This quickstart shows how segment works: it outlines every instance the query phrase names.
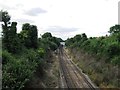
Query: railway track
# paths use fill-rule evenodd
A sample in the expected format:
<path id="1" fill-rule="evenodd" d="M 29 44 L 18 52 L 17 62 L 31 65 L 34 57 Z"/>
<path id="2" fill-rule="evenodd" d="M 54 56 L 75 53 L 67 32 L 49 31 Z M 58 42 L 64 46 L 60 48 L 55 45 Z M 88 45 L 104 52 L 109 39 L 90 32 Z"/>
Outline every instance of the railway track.
<path id="1" fill-rule="evenodd" d="M 72 60 L 69 59 L 68 55 L 67 55 L 65 50 L 61 47 L 59 50 L 59 58 L 60 62 L 59 60 L 60 64 L 60 70 L 62 73 L 61 77 L 63 81 L 60 83 L 65 84 L 61 87 L 59 88 L 89 88 L 89 90 L 95 90 L 96 87 L 91 83 L 90 79 L 87 78 L 81 71 L 72 61 Z"/>

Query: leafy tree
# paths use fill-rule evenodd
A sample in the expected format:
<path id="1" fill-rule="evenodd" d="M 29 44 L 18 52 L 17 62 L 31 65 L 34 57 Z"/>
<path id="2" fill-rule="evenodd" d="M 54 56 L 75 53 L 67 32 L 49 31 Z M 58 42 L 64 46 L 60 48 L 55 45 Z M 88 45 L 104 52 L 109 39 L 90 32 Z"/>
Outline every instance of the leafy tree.
<path id="1" fill-rule="evenodd" d="M 82 37 L 83 41 L 87 40 L 87 36 L 84 32 L 82 35 Z"/>
<path id="2" fill-rule="evenodd" d="M 22 30 L 19 35 L 19 36 L 22 41 L 22 42 L 26 47 L 30 48 L 31 46 L 30 33 L 30 24 L 28 23 L 26 23 L 22 25 Z"/>
<path id="3" fill-rule="evenodd" d="M 116 42 L 112 43 L 108 46 L 107 52 L 108 50 L 108 54 L 111 58 L 113 55 L 120 55 L 120 47 L 118 43 Z"/>
<path id="4" fill-rule="evenodd" d="M 54 38 L 53 36 L 51 41 L 55 43 L 57 46 L 57 48 L 60 44 L 60 42 L 61 40 L 55 37 Z"/>
<path id="5" fill-rule="evenodd" d="M 17 23 L 18 22 L 12 22 L 11 27 L 10 25 L 10 30 L 7 32 L 9 32 L 8 36 L 9 34 L 8 38 L 9 36 L 8 41 L 7 45 L 8 44 L 7 46 L 9 47 L 7 48 L 9 52 L 15 53 L 19 52 L 20 48 L 21 50 L 21 45 L 19 37 L 18 39 L 17 31 L 17 27 L 16 29 Z"/>
<path id="6" fill-rule="evenodd" d="M 50 42 L 50 49 L 54 51 L 55 50 L 56 50 L 58 46 L 57 45 L 55 42 Z"/>
<path id="7" fill-rule="evenodd" d="M 116 25 L 111 27 L 110 28 L 109 33 L 113 34 L 116 33 L 120 33 L 120 25 Z"/>
<path id="8" fill-rule="evenodd" d="M 4 26 L 7 27 L 8 27 L 9 22 L 11 17 L 10 16 L 7 11 L 3 11 L 1 10 L 0 12 L 2 16 L 2 22 L 4 22 Z"/>
<path id="9" fill-rule="evenodd" d="M 106 57 L 105 58 L 109 58 L 109 64 L 110 62 L 113 63 L 113 60 L 117 66 L 119 62 L 118 58 L 119 60 L 120 50 L 120 25 L 116 25 L 111 27 L 109 32 L 112 34 L 110 36 L 94 37 L 87 38 L 87 35 L 85 33 L 77 35 L 72 38 L 67 39 L 65 44 L 67 44 L 65 45 L 71 49 L 71 50 L 75 48 L 79 48 L 83 50 L 96 55 L 100 58 L 102 56 Z M 108 63 L 107 59 L 106 59 L 105 63 L 107 61 Z"/>
<path id="10" fill-rule="evenodd" d="M 2 16 L 2 22 L 4 22 L 4 24 L 2 24 L 2 30 L 3 28 L 2 34 L 3 32 L 3 37 L 1 38 L 3 38 L 2 42 L 4 43 L 4 48 L 7 48 L 8 43 L 7 45 L 8 42 L 9 44 L 8 40 L 9 36 L 8 38 L 8 32 L 9 28 L 8 25 L 10 20 L 10 16 L 7 11 L 0 11 L 0 12 Z"/>
<path id="11" fill-rule="evenodd" d="M 25 23 L 24 25 L 23 23 L 22 30 L 19 35 L 19 36 L 24 44 L 27 48 L 37 48 L 38 46 L 38 37 L 37 26 L 33 25 L 28 24 L 30 23 Z"/>
<path id="12" fill-rule="evenodd" d="M 116 25 L 109 28 L 111 29 L 108 31 L 111 35 L 113 35 L 117 37 L 116 39 L 119 43 L 120 41 L 120 25 Z"/>
<path id="13" fill-rule="evenodd" d="M 74 38 L 69 38 L 65 41 L 65 45 L 69 47 L 72 45 L 73 45 L 74 41 Z"/>
<path id="14" fill-rule="evenodd" d="M 26 31 L 30 30 L 30 24 L 28 23 L 26 23 L 22 25 L 22 30 L 28 30 Z"/>
<path id="15" fill-rule="evenodd" d="M 30 30 L 30 37 L 31 43 L 31 47 L 36 48 L 38 47 L 38 37 L 37 26 L 33 25 L 31 25 Z"/>
<path id="16" fill-rule="evenodd" d="M 51 33 L 47 32 L 42 35 L 42 39 L 44 43 L 45 46 L 49 49 L 53 50 L 53 51 L 57 49 L 59 47 L 61 39 L 59 38 L 53 37 Z"/>
<path id="17" fill-rule="evenodd" d="M 20 41 L 17 35 L 17 30 L 16 25 L 17 27 L 17 22 L 12 22 L 10 25 L 10 17 L 7 11 L 1 11 L 2 15 L 2 22 L 4 22 L 2 25 L 3 33 L 2 31 L 3 35 L 2 37 L 3 43 L 2 41 L 3 45 L 3 48 L 7 49 L 9 52 L 15 53 L 19 52 L 19 51 L 21 47 L 20 48 L 21 44 L 20 46 Z"/>
<path id="18" fill-rule="evenodd" d="M 48 32 L 47 32 L 43 34 L 42 37 L 43 38 L 51 38 L 52 36 L 52 34 Z"/>
<path id="19" fill-rule="evenodd" d="M 74 39 L 76 41 L 80 41 L 82 38 L 83 37 L 79 34 L 75 36 Z"/>
<path id="20" fill-rule="evenodd" d="M 51 50 L 55 50 L 59 47 L 60 43 L 61 40 L 62 42 L 62 39 L 55 37 L 53 37 L 51 33 L 45 33 L 42 38 L 38 38 L 37 26 L 33 25 L 31 25 L 28 23 L 23 24 L 22 29 L 23 30 L 19 33 L 17 33 L 17 22 L 10 22 L 10 17 L 8 13 L 6 12 L 2 12 L 2 11 L 0 12 L 2 15 L 2 20 L 0 21 L 5 22 L 2 24 L 3 34 L 2 38 L 3 42 L 3 45 L 4 47 L 2 55 L 3 57 L 3 77 L 2 79 L 3 83 L 2 88 L 4 89 L 8 88 L 13 89 L 19 89 L 23 88 L 25 83 L 28 82 L 33 75 L 33 73 L 36 71 L 37 67 L 39 71 L 42 76 L 43 70 L 43 65 L 44 67 L 43 59 L 47 57 L 49 59 L 51 56 Z M 20 54 L 16 53 L 21 50 L 19 53 Z M 38 42 L 39 40 L 39 44 Z M 23 48 L 25 49 L 22 49 Z"/>

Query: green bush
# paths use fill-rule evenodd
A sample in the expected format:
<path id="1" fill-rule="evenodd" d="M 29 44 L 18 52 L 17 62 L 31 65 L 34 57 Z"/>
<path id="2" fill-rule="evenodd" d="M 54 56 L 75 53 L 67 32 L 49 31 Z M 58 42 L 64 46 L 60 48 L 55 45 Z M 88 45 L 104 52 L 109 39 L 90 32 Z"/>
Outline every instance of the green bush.
<path id="1" fill-rule="evenodd" d="M 118 55 L 120 54 L 120 47 L 117 42 L 113 43 L 112 43 L 108 46 L 107 51 L 109 56 Z"/>
<path id="2" fill-rule="evenodd" d="M 66 40 L 66 44 L 68 48 L 73 49 L 76 47 L 77 48 L 79 48 L 87 52 L 95 55 L 100 59 L 102 55 L 105 59 L 106 58 L 105 62 L 108 63 L 112 62 L 113 65 L 113 62 L 116 63 L 115 65 L 117 65 L 117 64 L 119 61 L 118 62 L 118 57 L 120 54 L 120 43 L 119 41 L 120 33 L 115 33 L 113 34 L 112 34 L 108 36 L 97 37 L 89 38 L 84 41 L 82 39 L 85 39 L 82 37 L 80 37 L 81 39 L 77 39 L 75 38 L 79 36 L 77 35 L 72 38 Z"/>
<path id="3" fill-rule="evenodd" d="M 48 33 L 48 32 L 43 35 L 42 34 L 42 39 L 38 39 L 38 33 L 37 26 L 33 25 L 31 25 L 28 23 L 23 24 L 22 29 L 23 30 L 19 33 L 17 33 L 17 22 L 10 22 L 10 18 L 11 19 L 7 11 L 2 11 L 1 9 L 0 13 L 2 13 L 2 30 L 3 28 L 2 36 L 0 39 L 0 44 L 3 40 L 2 45 L 2 46 L 0 45 L 0 47 L 4 47 L 3 48 L 3 54 L 1 48 L 0 49 L 0 55 L 2 52 L 3 67 L 3 71 L 2 86 L 4 90 L 4 88 L 15 89 L 21 89 L 24 85 L 31 77 L 36 70 L 39 69 L 40 73 L 43 71 L 43 67 L 45 62 L 43 63 L 44 59 L 43 61 L 45 55 L 48 49 L 50 52 L 50 49 L 53 50 L 57 49 L 60 44 L 60 42 L 62 39 L 54 37 L 53 37 L 51 33 Z"/>
<path id="4" fill-rule="evenodd" d="M 5 50 L 3 50 L 2 53 L 2 64 L 5 64 L 13 60 L 13 57 L 11 55 L 11 53 L 10 53 Z"/>
<path id="5" fill-rule="evenodd" d="M 35 59 L 33 62 L 33 58 L 35 58 L 35 56 L 32 56 L 28 58 L 23 57 L 19 58 L 16 58 L 8 53 L 9 52 L 6 52 L 2 55 L 6 54 L 5 55 L 7 54 L 9 56 L 4 59 L 7 59 L 7 64 L 6 62 L 3 66 L 3 78 L 2 82 L 3 80 L 2 84 L 3 83 L 2 85 L 3 89 L 6 88 L 13 89 L 11 88 L 16 89 L 14 88 L 19 89 L 23 87 L 24 87 L 24 85 L 31 77 L 35 71 L 37 66 L 37 62 L 36 64 Z M 29 56 L 32 54 L 28 55 Z"/>
<path id="6" fill-rule="evenodd" d="M 120 56 L 116 56 L 111 60 L 111 64 L 112 63 L 116 65 L 120 65 Z"/>
<path id="7" fill-rule="evenodd" d="M 39 57 L 43 58 L 45 54 L 45 50 L 43 48 L 39 48 L 37 51 L 37 52 L 39 56 Z"/>
<path id="8" fill-rule="evenodd" d="M 37 52 L 36 52 L 32 49 L 28 50 L 27 51 L 25 54 L 25 57 L 28 58 L 29 61 L 33 61 L 37 60 Z"/>
<path id="9" fill-rule="evenodd" d="M 52 42 L 50 42 L 50 49 L 54 51 L 55 49 L 56 51 L 57 47 L 56 43 Z"/>

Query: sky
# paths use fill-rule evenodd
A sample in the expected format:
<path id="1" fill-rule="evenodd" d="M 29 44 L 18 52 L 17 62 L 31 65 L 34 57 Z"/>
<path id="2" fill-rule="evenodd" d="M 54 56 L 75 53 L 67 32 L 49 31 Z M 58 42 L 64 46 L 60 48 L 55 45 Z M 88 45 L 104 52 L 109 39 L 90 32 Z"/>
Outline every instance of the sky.
<path id="1" fill-rule="evenodd" d="M 118 24 L 118 4 L 119 0 L 0 0 L 0 10 L 7 10 L 9 14 L 11 17 L 11 22 L 14 21 L 18 22 L 17 27 L 18 28 L 17 31 L 20 32 L 21 30 L 22 24 L 26 23 L 30 23 L 32 25 L 36 25 L 38 29 L 38 35 L 39 37 L 46 32 L 51 32 L 53 36 L 59 37 L 65 40 L 66 39 L 74 36 L 77 34 L 86 33 L 88 37 L 94 37 L 103 36 L 107 34 L 108 34 L 109 28 L 114 25 L 117 24 Z"/>

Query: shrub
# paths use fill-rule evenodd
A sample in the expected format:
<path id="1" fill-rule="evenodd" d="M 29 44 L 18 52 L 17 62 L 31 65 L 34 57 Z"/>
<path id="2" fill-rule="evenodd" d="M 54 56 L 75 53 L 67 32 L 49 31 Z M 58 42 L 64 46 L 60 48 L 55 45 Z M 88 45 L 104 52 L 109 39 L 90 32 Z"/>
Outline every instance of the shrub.
<path id="1" fill-rule="evenodd" d="M 6 64 L 8 62 L 13 60 L 13 58 L 10 53 L 5 50 L 3 50 L 2 53 L 2 64 Z"/>
<path id="2" fill-rule="evenodd" d="M 120 47 L 116 41 L 115 43 L 111 43 L 108 47 L 107 50 L 108 54 L 110 57 L 114 55 L 119 55 L 120 53 Z"/>
<path id="3" fill-rule="evenodd" d="M 111 61 L 111 63 L 116 65 L 120 65 L 120 56 L 115 56 Z"/>
<path id="4" fill-rule="evenodd" d="M 15 56 L 10 55 L 6 50 L 3 55 L 4 55 L 4 60 L 8 61 L 3 65 L 3 77 L 2 82 L 3 80 L 2 84 L 3 82 L 2 86 L 4 90 L 4 88 L 15 89 L 19 89 L 23 87 L 24 87 L 24 85 L 31 77 L 35 71 L 37 66 L 36 59 L 35 61 L 36 57 L 32 51 L 30 51 L 30 54 L 27 54 L 27 58 L 25 57 L 15 58 Z"/>
<path id="5" fill-rule="evenodd" d="M 57 45 L 53 42 L 50 42 L 50 49 L 54 51 L 55 50 L 57 49 Z"/>
<path id="6" fill-rule="evenodd" d="M 39 57 L 43 58 L 45 54 L 45 50 L 43 48 L 39 48 L 37 51 L 37 52 L 39 56 Z"/>

